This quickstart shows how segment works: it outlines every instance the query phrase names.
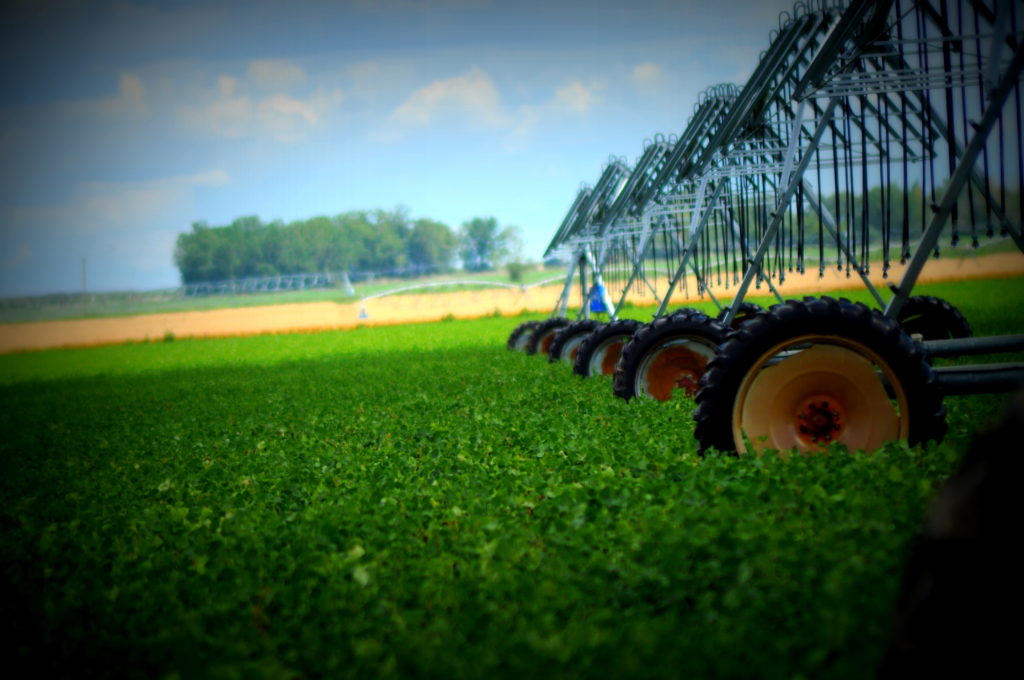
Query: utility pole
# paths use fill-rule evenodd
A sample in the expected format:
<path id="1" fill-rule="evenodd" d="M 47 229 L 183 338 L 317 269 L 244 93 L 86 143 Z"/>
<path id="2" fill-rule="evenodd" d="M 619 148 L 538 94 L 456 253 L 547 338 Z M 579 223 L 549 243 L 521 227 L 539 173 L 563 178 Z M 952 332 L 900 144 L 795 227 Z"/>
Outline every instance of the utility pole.
<path id="1" fill-rule="evenodd" d="M 87 260 L 83 257 L 81 260 L 82 293 L 82 299 L 83 311 L 87 311 L 88 306 L 87 287 Z"/>

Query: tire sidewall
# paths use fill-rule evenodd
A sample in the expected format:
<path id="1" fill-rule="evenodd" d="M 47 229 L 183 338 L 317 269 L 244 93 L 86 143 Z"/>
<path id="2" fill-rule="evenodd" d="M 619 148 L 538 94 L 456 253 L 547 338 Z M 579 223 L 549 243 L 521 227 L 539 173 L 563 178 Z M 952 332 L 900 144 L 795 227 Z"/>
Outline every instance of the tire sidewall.
<path id="1" fill-rule="evenodd" d="M 525 347 L 525 353 L 528 355 L 538 354 L 542 342 L 545 337 L 555 332 L 560 328 L 570 323 L 568 319 L 558 317 L 556 318 L 551 318 L 541 322 L 535 327 L 531 331 Z"/>
<path id="2" fill-rule="evenodd" d="M 627 343 L 644 324 L 642 322 L 630 319 L 621 319 L 603 324 L 590 333 L 580 346 L 573 367 L 574 374 L 587 378 L 591 376 L 590 367 L 594 355 L 618 338 L 624 338 Z"/>
<path id="3" fill-rule="evenodd" d="M 569 324 L 557 331 L 551 343 L 548 354 L 549 361 L 553 363 L 558 362 L 563 360 L 563 354 L 567 345 L 576 340 L 582 335 L 588 335 L 601 325 L 601 322 L 594 320 L 580 320 Z"/>
<path id="4" fill-rule="evenodd" d="M 614 375 L 613 391 L 617 396 L 628 400 L 638 395 L 636 387 L 637 375 L 646 357 L 668 343 L 680 339 L 692 339 L 711 346 L 717 347 L 728 338 L 728 329 L 716 320 L 700 312 L 690 311 L 682 311 L 668 316 L 660 317 L 637 331 L 624 348 Z"/>
<path id="5" fill-rule="evenodd" d="M 702 388 L 697 396 L 696 432 L 702 453 L 713 447 L 721 451 L 737 451 L 732 429 L 740 391 L 751 368 L 763 362 L 766 354 L 783 344 L 801 337 L 836 338 L 838 344 L 856 343 L 873 352 L 900 384 L 905 395 L 908 423 L 908 442 L 912 444 L 944 434 L 944 408 L 935 385 L 935 377 L 920 348 L 894 321 L 860 303 L 823 297 L 783 303 L 744 322 L 719 349 L 702 380 Z"/>
<path id="6" fill-rule="evenodd" d="M 522 339 L 525 334 L 528 340 L 528 333 L 534 328 L 542 322 L 538 321 L 528 321 L 520 324 L 513 330 L 508 339 L 506 345 L 509 350 L 516 351 L 521 351 L 525 350 L 525 340 Z"/>

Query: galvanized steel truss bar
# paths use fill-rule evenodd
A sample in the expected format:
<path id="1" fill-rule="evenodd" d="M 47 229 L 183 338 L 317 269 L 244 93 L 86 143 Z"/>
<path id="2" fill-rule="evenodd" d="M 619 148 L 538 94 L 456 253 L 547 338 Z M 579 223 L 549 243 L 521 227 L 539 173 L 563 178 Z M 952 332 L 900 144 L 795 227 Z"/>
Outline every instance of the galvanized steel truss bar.
<path id="1" fill-rule="evenodd" d="M 576 272 L 577 262 L 578 258 L 574 256 L 570 262 L 568 272 L 564 283 L 563 288 L 555 307 L 552 316 L 556 318 L 565 316 L 568 306 L 569 297 L 571 293 L 573 279 Z"/>
<path id="2" fill-rule="evenodd" d="M 905 303 L 941 233 L 962 190 L 970 176 L 973 165 L 981 153 L 990 132 L 1001 114 L 1001 110 L 1024 69 L 1024 42 L 1015 49 L 1013 59 L 996 88 L 989 94 L 989 104 L 952 176 L 916 251 L 913 256 L 901 281 L 894 291 L 894 295 L 885 310 L 888 317 L 897 315 Z"/>
<path id="3" fill-rule="evenodd" d="M 638 276 L 658 301 L 657 289 L 649 281 L 644 270 L 644 262 L 652 237 L 673 229 L 672 219 L 660 219 L 656 230 L 647 231 L 651 216 L 658 214 L 671 218 L 677 211 L 670 205 L 663 205 L 679 199 L 677 195 L 663 193 L 679 175 L 681 165 L 691 160 L 694 154 L 700 151 L 714 128 L 726 115 L 729 103 L 737 92 L 735 86 L 724 84 L 711 87 L 701 93 L 693 116 L 675 144 L 667 144 L 663 138 L 656 137 L 654 143 L 647 145 L 615 203 L 607 213 L 607 219 L 603 227 L 593 240 L 601 249 L 597 264 L 599 270 L 604 271 L 610 255 L 615 255 L 629 273 L 622 290 L 619 305 L 623 303 Z M 635 220 L 639 216 L 642 222 L 639 245 L 626 239 L 636 233 Z M 618 305 L 610 309 L 613 316 L 617 313 Z"/>
<path id="4" fill-rule="evenodd" d="M 918 90 L 908 90 L 908 94 L 913 95 L 921 107 L 913 112 L 924 121 L 927 110 L 927 120 L 941 138 L 949 144 L 958 162 L 963 158 L 964 152 L 963 146 L 952 134 L 939 113 L 927 101 L 922 91 Z M 1020 232 L 1012 223 L 1007 216 L 1003 207 L 992 194 L 990 189 L 981 177 L 976 168 L 972 166 L 970 180 L 999 220 L 1002 228 L 1010 232 L 1020 248 L 1024 250 Z M 900 59 L 893 55 L 885 55 L 886 60 L 897 69 L 909 68 L 905 61 Z M 883 73 L 886 70 L 883 65 L 880 69 Z M 883 92 L 886 96 L 890 93 Z"/>
<path id="5" fill-rule="evenodd" d="M 949 357 L 999 353 L 1024 352 L 1024 334 L 996 336 L 960 338 L 941 340 L 927 340 L 922 342 L 922 348 L 925 354 L 930 357 Z"/>
<path id="6" fill-rule="evenodd" d="M 819 212 L 823 218 L 822 225 L 840 246 L 847 259 L 853 266 L 854 271 L 859 275 L 862 281 L 881 309 L 884 308 L 886 303 L 877 289 L 872 283 L 867 274 L 867 268 L 858 263 L 856 258 L 849 250 L 846 244 L 842 240 L 834 217 L 818 196 L 811 184 L 805 179 L 801 178 L 804 195 L 813 208 Z"/>
<path id="7" fill-rule="evenodd" d="M 614 200 L 630 172 L 629 168 L 620 160 L 613 159 L 605 167 L 599 180 L 588 199 L 581 208 L 573 236 L 591 232 L 598 232 L 602 223 L 603 214 Z"/>
<path id="8" fill-rule="evenodd" d="M 654 142 L 646 146 L 641 157 L 630 174 L 628 180 L 608 212 L 602 228 L 602 233 L 606 233 L 621 217 L 627 214 L 635 214 L 638 207 L 642 208 L 644 187 L 654 181 L 664 172 L 667 156 L 673 146 L 661 135 L 655 137 Z"/>
<path id="9" fill-rule="evenodd" d="M 762 231 L 754 261 L 756 271 L 745 271 L 738 298 L 742 298 L 754 276 L 767 275 L 762 264 L 771 251 L 781 260 L 787 237 L 781 230 L 797 187 L 820 219 L 819 225 L 833 238 L 848 267 L 856 271 L 880 306 L 895 315 L 932 251 L 936 249 L 941 230 L 952 215 L 954 245 L 957 238 L 957 202 L 968 182 L 1001 224 L 1001 228 L 1021 246 L 1020 228 L 1012 223 L 975 166 L 1009 96 L 1018 85 L 1021 70 L 1016 56 L 1004 70 L 998 89 L 983 101 L 982 123 L 971 123 L 975 132 L 967 134 L 968 92 L 960 90 L 982 83 L 979 73 L 992 71 L 992 64 L 1002 65 L 994 46 L 1021 46 L 1016 32 L 995 38 L 989 64 L 984 64 L 981 52 L 954 65 L 951 50 L 978 36 L 953 32 L 945 22 L 949 15 L 946 1 L 938 11 L 918 3 L 890 24 L 887 14 L 897 3 L 857 2 L 843 15 L 810 64 L 803 53 L 788 63 L 786 76 L 771 83 L 747 84 L 734 111 L 747 107 L 747 91 L 772 94 L 762 113 L 767 129 L 784 122 L 790 129 L 778 128 L 778 143 L 759 146 L 735 144 L 717 158 L 743 162 L 743 166 L 712 170 L 720 174 L 745 174 L 756 178 L 777 197 L 768 227 Z M 899 300 L 886 306 L 879 292 L 869 282 L 866 266 L 852 249 L 855 226 L 862 229 L 860 248 L 863 257 L 868 255 L 869 162 L 880 167 L 871 174 L 881 181 L 881 201 L 892 200 L 893 163 L 903 170 L 903 257 L 912 260 L 896 293 Z M 922 190 L 940 194 L 913 254 L 909 253 L 906 221 L 907 165 L 916 162 L 925 184 Z M 888 83 L 880 77 L 864 76 L 869 70 L 886 75 L 889 62 L 908 63 L 906 44 L 921 52 L 919 71 L 959 75 L 919 80 L 918 89 L 940 83 L 945 93 L 946 110 L 937 110 L 932 104 L 933 93 L 913 89 L 908 82 Z M 803 176 L 813 158 L 820 182 L 822 168 L 833 167 L 836 206 L 846 202 L 846 244 L 841 237 L 838 215 L 834 216 Z M 806 72 L 792 92 L 802 96 L 795 108 L 782 94 L 789 86 L 784 79 L 790 75 L 799 76 L 796 63 L 806 64 Z M 917 22 L 918 40 L 887 40 L 889 33 L 911 19 Z M 812 104 L 818 125 L 813 136 L 800 120 L 805 101 Z M 883 215 L 883 271 L 888 268 L 889 240 L 894 231 Z M 783 28 L 778 41 L 796 49 L 798 28 Z M 783 70 L 784 56 L 770 50 L 763 63 Z M 831 111 L 826 115 L 807 97 L 825 94 Z M 925 21 L 942 22 L 940 39 L 929 39 Z M 866 45 L 888 44 L 889 52 L 875 50 L 862 55 Z M 947 162 L 951 171 L 942 188 L 937 177 Z M 798 206 L 799 252 L 803 257 L 803 229 Z M 798 153 L 803 161 L 791 178 L 789 170 Z M 845 90 L 828 89 L 838 79 L 845 79 Z M 969 222 L 973 243 L 978 243 L 974 220 Z M 959 6 L 957 17 L 962 29 L 964 7 Z M 1000 147 L 999 172 L 1006 168 Z M 912 16 L 912 12 L 924 12 L 928 18 Z M 894 124 L 889 118 L 893 112 L 900 116 Z M 792 248 L 794 234 L 788 233 L 788 245 Z M 787 140 L 784 153 L 779 141 Z M 968 214 L 975 216 L 973 201 Z M 848 192 L 860 191 L 856 199 Z"/>
<path id="10" fill-rule="evenodd" d="M 784 219 L 785 209 L 795 193 L 804 172 L 814 157 L 812 153 L 804 153 L 795 170 L 794 180 L 790 181 L 779 200 L 778 205 L 752 259 L 754 262 L 761 263 L 781 225 Z M 735 298 L 738 303 L 732 305 L 724 321 L 727 326 L 734 321 L 739 306 L 738 302 L 742 301 L 751 282 L 758 271 L 760 267 L 751 267 L 745 273 Z M 830 99 L 814 132 L 811 139 L 811 148 L 818 143 L 831 122 L 834 111 L 838 103 L 838 99 Z"/>
<path id="11" fill-rule="evenodd" d="M 963 366 L 948 366 L 934 367 L 937 388 L 944 395 L 964 395 L 1006 392 L 1016 392 L 1024 388 L 1024 363 L 1000 363 Z"/>
<path id="12" fill-rule="evenodd" d="M 633 264 L 632 270 L 626 282 L 623 287 L 619 300 L 613 309 L 613 313 L 617 318 L 617 312 L 625 302 L 631 288 L 634 284 L 637 278 L 640 278 L 652 293 L 657 301 L 660 303 L 660 299 L 657 295 L 656 288 L 651 284 L 643 273 L 642 263 L 651 240 L 656 230 L 649 228 L 650 217 L 645 222 L 645 229 L 641 236 L 640 242 L 637 248 L 637 254 Z"/>
<path id="13" fill-rule="evenodd" d="M 545 256 L 562 246 L 571 245 L 599 233 L 605 213 L 616 198 L 630 174 L 629 168 L 619 159 L 612 158 L 604 167 L 601 175 L 593 189 L 588 190 L 584 188 L 578 195 L 555 237 L 549 245 Z"/>
<path id="14" fill-rule="evenodd" d="M 805 205 L 817 218 L 818 267 L 824 270 L 826 249 L 834 248 L 839 268 L 856 273 L 886 314 L 897 314 L 948 220 L 952 219 L 954 246 L 958 237 L 958 201 L 965 199 L 972 244 L 977 245 L 976 198 L 985 214 L 1024 249 L 1020 227 L 1006 214 L 1004 174 L 1018 153 L 1017 175 L 1024 175 L 1019 159 L 1021 140 L 1003 149 L 1004 120 L 999 116 L 1015 90 L 1016 134 L 1020 137 L 1020 76 L 1023 33 L 1017 32 L 1016 13 L 1007 1 L 998 6 L 998 16 L 980 2 L 942 3 L 856 0 L 844 12 L 824 2 L 811 9 L 798 3 L 796 16 L 781 26 L 747 84 L 740 90 L 722 85 L 703 94 L 687 127 L 674 144 L 656 136 L 615 192 L 597 189 L 583 202 L 561 240 L 591 247 L 590 266 L 596 279 L 606 267 L 622 273 L 621 305 L 638 278 L 658 297 L 644 270 L 649 251 L 655 264 L 666 255 L 681 256 L 658 307 L 661 315 L 686 269 L 692 269 L 703 293 L 710 269 L 743 274 L 728 323 L 754 280 L 765 281 L 778 296 L 773 279 L 783 282 L 786 270 L 805 271 Z M 890 251 L 900 244 L 900 260 L 910 265 L 888 306 L 869 278 L 870 249 L 880 229 L 883 275 L 889 270 Z M 915 215 L 923 230 L 916 244 L 910 237 L 911 200 L 924 210 L 930 203 L 933 216 Z M 691 206 L 687 201 L 710 180 L 715 186 L 715 198 L 705 206 L 702 195 Z M 709 218 L 718 210 L 730 218 L 708 230 Z M 999 52 L 1008 46 L 1014 55 L 1007 62 Z M 881 223 L 876 221 L 874 200 L 882 207 Z M 981 122 L 967 118 L 980 106 Z M 690 212 L 689 231 L 678 221 Z M 992 41 L 987 55 L 980 48 L 985 40 Z M 721 258 L 733 248 L 732 265 Z M 826 185 L 835 193 L 823 198 Z M 653 243 L 661 235 L 662 251 Z"/>
<path id="15" fill-rule="evenodd" d="M 581 208 L 589 198 L 591 191 L 590 187 L 582 187 L 576 197 L 551 242 L 544 253 L 545 258 L 549 256 L 552 252 L 564 242 L 573 226 L 575 225 Z"/>
<path id="16" fill-rule="evenodd" d="M 722 195 L 729 181 L 724 180 L 718 182 L 713 194 L 706 208 L 699 201 L 695 206 L 695 211 L 692 217 L 691 228 L 691 234 L 689 242 L 685 248 L 679 265 L 669 283 L 668 287 L 656 313 L 656 317 L 663 315 L 674 291 L 685 271 L 690 259 L 694 254 L 701 235 L 710 217 Z M 699 195 L 703 196 L 706 180 L 701 187 Z"/>

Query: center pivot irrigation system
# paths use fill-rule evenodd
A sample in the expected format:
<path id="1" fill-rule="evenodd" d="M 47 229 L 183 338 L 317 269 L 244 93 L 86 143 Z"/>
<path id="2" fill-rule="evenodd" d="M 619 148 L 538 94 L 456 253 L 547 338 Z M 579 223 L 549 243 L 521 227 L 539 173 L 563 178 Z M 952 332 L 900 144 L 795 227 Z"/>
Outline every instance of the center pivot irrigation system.
<path id="1" fill-rule="evenodd" d="M 667 400 L 677 388 L 697 398 L 696 431 L 700 451 L 819 450 L 834 441 L 869 451 L 895 438 L 917 443 L 945 433 L 944 395 L 1010 391 L 1024 386 L 1024 363 L 933 367 L 932 358 L 1024 350 L 1024 335 L 977 338 L 960 312 L 943 299 L 911 295 L 926 261 L 947 245 L 1008 236 L 1024 254 L 1021 83 L 1024 55 L 1022 0 L 868 0 L 862 1 L 797 3 L 791 15 L 784 14 L 752 76 L 743 88 L 720 84 L 702 92 L 688 124 L 678 137 L 655 136 L 633 167 L 611 158 L 594 187 L 581 189 L 548 248 L 573 254 L 561 297 L 549 319 L 519 325 L 509 337 L 508 347 L 570 363 L 577 375 L 613 374 L 616 395 Z M 781 294 L 787 275 L 816 270 L 821 277 L 829 267 L 862 280 L 877 307 L 827 297 L 785 300 Z M 690 281 L 721 310 L 715 319 L 692 309 L 668 310 L 673 292 Z M 617 317 L 629 294 L 650 296 L 660 306 L 649 324 Z M 766 287 L 780 302 L 766 311 L 744 300 L 752 287 Z M 903 266 L 899 280 L 877 288 L 869 276 L 874 266 L 887 278 L 894 261 Z M 577 278 L 582 299 L 577 319 L 565 318 Z M 736 290 L 727 307 L 712 294 L 712 285 Z M 606 323 L 591 318 L 591 311 L 608 313 Z"/>

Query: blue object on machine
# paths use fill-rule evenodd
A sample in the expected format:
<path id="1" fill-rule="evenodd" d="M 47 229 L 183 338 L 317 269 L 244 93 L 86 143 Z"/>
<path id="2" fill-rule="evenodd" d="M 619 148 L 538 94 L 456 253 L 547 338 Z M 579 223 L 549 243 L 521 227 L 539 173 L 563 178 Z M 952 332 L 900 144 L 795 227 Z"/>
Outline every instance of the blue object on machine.
<path id="1" fill-rule="evenodd" d="M 605 289 L 602 284 L 594 284 L 590 290 L 589 295 L 589 300 L 590 312 L 595 313 L 607 313 L 608 311 L 604 301 Z"/>

